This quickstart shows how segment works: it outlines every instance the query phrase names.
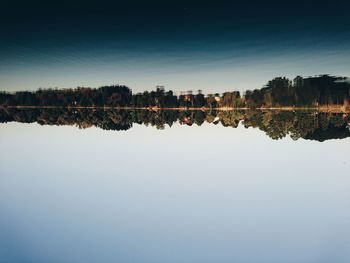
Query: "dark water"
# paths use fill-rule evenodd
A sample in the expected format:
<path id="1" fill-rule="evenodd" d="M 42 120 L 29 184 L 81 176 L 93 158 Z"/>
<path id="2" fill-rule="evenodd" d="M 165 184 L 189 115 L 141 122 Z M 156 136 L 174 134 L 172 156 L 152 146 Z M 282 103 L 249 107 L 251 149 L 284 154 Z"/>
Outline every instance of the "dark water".
<path id="1" fill-rule="evenodd" d="M 205 113 L 205 119 L 196 116 L 196 112 L 175 112 L 174 117 L 162 112 L 134 111 L 52 110 L 16 110 L 2 111 L 0 174 L 0 262 L 266 262 L 350 262 L 350 216 L 348 205 L 350 198 L 349 160 L 348 155 L 350 145 L 348 115 L 310 112 L 217 112 Z"/>
<path id="2" fill-rule="evenodd" d="M 278 76 L 293 78 L 298 75 L 305 76 L 328 74 L 339 76 L 350 76 L 350 23 L 348 17 L 349 1 L 337 0 L 332 2 L 318 1 L 262 1 L 248 0 L 222 4 L 187 1 L 183 3 L 147 3 L 143 1 L 136 1 L 131 4 L 115 1 L 103 4 L 97 1 L 76 1 L 68 3 L 61 1 L 36 1 L 17 4 L 5 1 L 0 19 L 0 32 L 3 37 L 0 43 L 0 89 L 11 91 L 53 87 L 64 88 L 74 88 L 78 86 L 98 87 L 103 85 L 122 84 L 129 86 L 135 91 L 153 90 L 156 85 L 163 85 L 168 89 L 179 91 L 203 89 L 204 93 L 209 93 L 260 88 L 269 80 Z"/>

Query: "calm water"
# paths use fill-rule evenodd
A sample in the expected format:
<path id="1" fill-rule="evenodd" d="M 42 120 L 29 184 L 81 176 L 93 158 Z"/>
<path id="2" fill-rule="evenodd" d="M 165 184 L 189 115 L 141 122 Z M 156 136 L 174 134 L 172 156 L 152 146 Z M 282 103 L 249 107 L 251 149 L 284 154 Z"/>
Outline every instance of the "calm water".
<path id="1" fill-rule="evenodd" d="M 67 3 L 52 0 L 57 3 L 38 1 L 23 1 L 19 4 L 6 1 L 2 7 L 4 13 L 0 18 L 0 35 L 4 36 L 0 44 L 0 90 L 14 91 L 21 90 L 35 90 L 42 87 L 74 88 L 78 86 L 96 87 L 113 84 L 124 84 L 139 92 L 154 89 L 156 85 L 163 85 L 168 89 L 179 92 L 191 89 L 201 89 L 206 93 L 210 93 L 261 88 L 268 80 L 278 76 L 293 78 L 298 75 L 311 76 L 325 73 L 340 76 L 350 76 L 350 23 L 348 17 L 349 1 L 345 0 L 324 1 L 308 0 L 281 1 L 267 0 L 234 1 L 221 5 L 213 3 L 207 4 L 197 1 L 186 1 L 186 5 L 137 1 L 129 5 L 124 1 L 112 1 L 103 5 L 98 1 L 76 1 Z"/>
<path id="2" fill-rule="evenodd" d="M 350 139 L 330 139 L 323 141 L 299 139 L 295 141 L 288 136 L 274 141 L 260 129 L 251 127 L 247 129 L 241 123 L 235 128 L 204 122 L 201 126 L 181 125 L 177 122 L 163 130 L 134 123 L 127 131 L 104 130 L 96 127 L 82 129 L 72 126 L 59 126 L 10 122 L 0 124 L 0 141 L 1 147 L 0 172 L 0 262 L 210 262 L 296 262 L 300 263 L 321 262 L 350 262 L 350 211 L 348 206 L 350 199 L 349 153 Z"/>

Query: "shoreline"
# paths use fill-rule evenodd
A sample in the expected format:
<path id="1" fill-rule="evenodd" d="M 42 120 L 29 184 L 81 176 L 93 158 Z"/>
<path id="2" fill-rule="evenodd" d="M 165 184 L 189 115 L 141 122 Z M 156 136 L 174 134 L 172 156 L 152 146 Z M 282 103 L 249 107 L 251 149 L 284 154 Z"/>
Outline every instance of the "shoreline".
<path id="1" fill-rule="evenodd" d="M 342 106 L 330 106 L 308 107 L 293 107 L 289 106 L 281 107 L 261 107 L 257 108 L 241 107 L 225 107 L 211 108 L 203 107 L 199 108 L 193 107 L 174 107 L 176 108 L 168 107 L 163 108 L 159 107 L 123 107 L 101 106 L 24 106 L 20 105 L 16 106 L 6 106 L 0 105 L 0 109 L 99 109 L 108 110 L 112 109 L 119 110 L 142 110 L 157 111 L 166 110 L 189 111 L 209 111 L 213 110 L 218 111 L 245 111 L 249 110 L 272 111 L 314 111 L 336 113 L 350 113 L 350 108 L 345 108 L 342 104 Z"/>

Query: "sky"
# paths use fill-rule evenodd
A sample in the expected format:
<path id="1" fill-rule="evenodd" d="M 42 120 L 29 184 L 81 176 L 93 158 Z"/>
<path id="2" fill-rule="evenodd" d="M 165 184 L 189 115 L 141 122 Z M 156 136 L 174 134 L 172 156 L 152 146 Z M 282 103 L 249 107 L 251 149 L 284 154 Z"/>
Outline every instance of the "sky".
<path id="1" fill-rule="evenodd" d="M 207 93 L 260 88 L 269 80 L 275 77 L 282 76 L 293 78 L 298 75 L 305 76 L 324 74 L 350 76 L 350 22 L 348 18 L 350 4 L 345 1 L 235 1 L 231 3 L 212 2 L 206 4 L 194 1 L 172 3 L 168 2 L 137 1 L 130 4 L 118 1 L 111 2 L 99 1 L 75 1 L 71 3 L 63 1 L 41 1 L 21 2 L 5 1 L 1 9 L 0 30 L 2 37 L 0 44 L 0 90 L 12 91 L 21 90 L 34 90 L 40 88 L 73 88 L 79 86 L 96 87 L 104 85 L 119 84 L 128 85 L 134 92 L 154 89 L 158 85 L 162 85 L 177 92 L 200 89 Z"/>
<path id="2" fill-rule="evenodd" d="M 350 211 L 348 207 L 350 196 L 349 160 L 348 156 L 350 138 L 320 142 L 301 139 L 295 142 L 288 137 L 281 140 L 272 140 L 258 129 L 239 127 L 235 129 L 206 123 L 201 126 L 174 125 L 163 130 L 136 124 L 128 131 L 108 131 L 93 127 L 84 130 L 71 126 L 56 126 L 13 122 L 0 126 L 0 141 L 2 148 L 0 156 L 0 262 L 157 262 L 242 262 L 253 263 L 290 262 L 311 263 L 328 262 L 347 263 L 350 259 Z"/>

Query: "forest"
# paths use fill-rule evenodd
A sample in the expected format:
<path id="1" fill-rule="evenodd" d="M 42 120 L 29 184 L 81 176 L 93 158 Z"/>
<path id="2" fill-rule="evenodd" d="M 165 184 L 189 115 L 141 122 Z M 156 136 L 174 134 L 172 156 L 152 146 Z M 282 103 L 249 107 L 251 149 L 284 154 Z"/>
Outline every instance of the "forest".
<path id="1" fill-rule="evenodd" d="M 75 89 L 40 89 L 34 92 L 29 91 L 5 92 L 0 92 L 0 103 L 1 107 L 21 106 L 44 107 L 105 107 L 128 108 L 149 108 L 153 109 L 168 108 L 182 108 L 186 109 L 197 108 L 211 109 L 220 108 L 247 108 L 251 109 L 262 108 L 285 107 L 305 107 L 338 106 L 348 109 L 350 108 L 350 83 L 346 77 L 338 77 L 326 75 L 311 77 L 304 78 L 299 76 L 291 80 L 284 77 L 275 78 L 260 89 L 248 90 L 242 94 L 238 91 L 229 91 L 221 94 L 217 93 L 213 94 L 203 94 L 200 89 L 196 94 L 191 91 L 177 95 L 171 90 L 167 91 L 162 87 L 158 87 L 153 91 L 145 91 L 141 93 L 133 93 L 129 87 L 117 85 L 94 88 L 79 87 Z"/>
<path id="2" fill-rule="evenodd" d="M 161 110 L 157 111 L 141 110 L 91 109 L 41 108 L 26 109 L 20 108 L 6 108 L 0 110 L 0 123 L 14 122 L 29 123 L 37 123 L 41 125 L 67 125 L 76 126 L 82 129 L 93 127 L 98 127 L 105 130 L 124 131 L 131 129 L 135 125 L 141 125 L 152 126 L 162 130 L 177 123 L 181 125 L 192 126 L 192 125 L 201 126 L 205 123 L 211 125 L 221 125 L 225 127 L 237 128 L 240 124 L 247 128 L 255 128 L 259 129 L 272 139 L 277 140 L 289 136 L 294 140 L 303 139 L 320 141 L 320 142 L 331 139 L 341 139 L 350 137 L 350 115 L 343 113 L 335 113 L 312 111 L 281 111 L 241 110 L 237 111 L 199 110 Z"/>

